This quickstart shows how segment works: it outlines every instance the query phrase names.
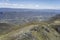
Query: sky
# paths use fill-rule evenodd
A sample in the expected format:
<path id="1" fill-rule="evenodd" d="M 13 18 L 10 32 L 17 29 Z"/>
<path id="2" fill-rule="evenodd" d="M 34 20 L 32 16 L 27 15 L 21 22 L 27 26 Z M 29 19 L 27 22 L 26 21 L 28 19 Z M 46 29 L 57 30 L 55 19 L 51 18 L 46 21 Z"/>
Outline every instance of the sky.
<path id="1" fill-rule="evenodd" d="M 60 9 L 60 0 L 0 0 L 0 8 L 22 8 L 35 9 Z"/>

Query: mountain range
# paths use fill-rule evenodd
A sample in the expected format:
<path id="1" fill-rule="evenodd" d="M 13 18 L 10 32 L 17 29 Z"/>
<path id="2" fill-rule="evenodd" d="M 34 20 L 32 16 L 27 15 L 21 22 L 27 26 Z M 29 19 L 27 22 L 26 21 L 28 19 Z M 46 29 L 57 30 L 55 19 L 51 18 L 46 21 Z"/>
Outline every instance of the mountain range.
<path id="1" fill-rule="evenodd" d="M 54 10 L 54 9 L 21 9 L 21 8 L 20 9 L 17 9 L 17 8 L 0 8 L 0 22 L 14 22 L 15 23 L 15 22 L 18 23 L 20 21 L 22 22 L 22 20 L 28 20 L 28 21 L 31 21 L 31 20 L 36 19 L 37 20 L 37 18 L 39 19 L 42 19 L 43 20 L 43 19 L 47 19 L 57 14 L 60 14 L 60 10 Z M 39 16 L 40 18 L 38 18 Z M 37 17 L 38 16 L 38 17 Z"/>

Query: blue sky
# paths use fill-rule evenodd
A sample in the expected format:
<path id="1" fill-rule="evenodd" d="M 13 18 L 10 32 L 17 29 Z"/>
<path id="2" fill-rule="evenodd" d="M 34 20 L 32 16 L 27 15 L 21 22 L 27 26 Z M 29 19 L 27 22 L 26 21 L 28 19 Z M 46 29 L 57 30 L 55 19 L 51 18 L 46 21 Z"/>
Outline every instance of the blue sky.
<path id="1" fill-rule="evenodd" d="M 60 0 L 0 0 L 0 8 L 23 8 L 36 9 L 60 9 Z"/>

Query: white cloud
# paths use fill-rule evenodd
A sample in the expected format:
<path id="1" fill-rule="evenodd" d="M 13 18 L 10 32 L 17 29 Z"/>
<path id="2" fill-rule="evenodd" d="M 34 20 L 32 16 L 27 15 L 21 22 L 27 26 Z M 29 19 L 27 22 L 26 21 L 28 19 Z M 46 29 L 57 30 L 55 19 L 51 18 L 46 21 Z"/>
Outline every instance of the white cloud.
<path id="1" fill-rule="evenodd" d="M 37 4 L 19 4 L 15 3 L 17 4 L 13 3 L 15 4 L 9 3 L 0 3 L 0 8 L 25 8 L 36 9 L 60 9 L 60 6 L 49 5 L 45 5 L 39 4 L 41 5 Z"/>
<path id="2" fill-rule="evenodd" d="M 18 8 L 24 6 L 23 4 L 18 4 L 6 3 L 0 3 L 0 7 L 12 8 Z"/>
<path id="3" fill-rule="evenodd" d="M 35 7 L 39 7 L 39 5 L 35 5 Z"/>

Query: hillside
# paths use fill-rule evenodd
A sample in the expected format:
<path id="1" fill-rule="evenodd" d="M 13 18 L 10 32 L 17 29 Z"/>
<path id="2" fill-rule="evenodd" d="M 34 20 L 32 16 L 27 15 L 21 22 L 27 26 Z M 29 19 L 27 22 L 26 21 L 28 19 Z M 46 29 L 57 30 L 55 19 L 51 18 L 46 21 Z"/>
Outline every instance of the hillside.
<path id="1" fill-rule="evenodd" d="M 60 18 L 59 14 L 58 17 L 55 16 L 51 18 L 54 19 L 53 22 L 48 23 L 47 21 L 45 22 L 46 21 L 37 22 L 33 21 L 35 22 L 32 21 L 31 23 L 31 21 L 27 23 L 21 25 L 17 25 L 14 27 L 12 28 L 15 28 L 11 31 L 5 34 L 0 36 L 0 40 L 60 40 L 60 23 L 57 22 L 57 24 L 55 21 L 59 21 L 57 19 L 59 19 L 60 22 L 60 19 L 58 18 Z M 2 27 L 4 25 L 5 26 L 8 24 L 3 24 L 2 23 Z M 56 20 L 55 19 L 54 17 L 56 17 Z M 8 26 L 9 26 L 10 25 L 8 25 Z M 11 28 L 11 27 L 10 26 L 10 28 Z M 7 30 L 8 30 L 8 29 L 7 28 Z"/>

